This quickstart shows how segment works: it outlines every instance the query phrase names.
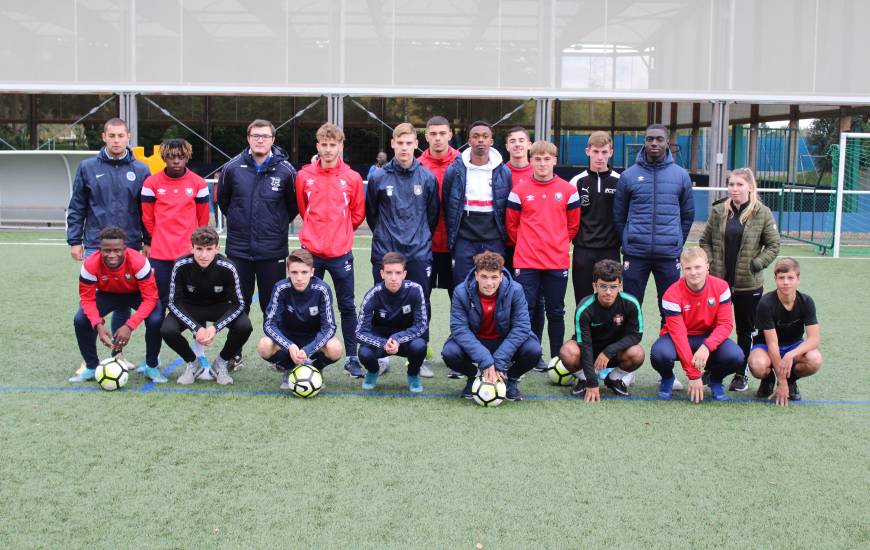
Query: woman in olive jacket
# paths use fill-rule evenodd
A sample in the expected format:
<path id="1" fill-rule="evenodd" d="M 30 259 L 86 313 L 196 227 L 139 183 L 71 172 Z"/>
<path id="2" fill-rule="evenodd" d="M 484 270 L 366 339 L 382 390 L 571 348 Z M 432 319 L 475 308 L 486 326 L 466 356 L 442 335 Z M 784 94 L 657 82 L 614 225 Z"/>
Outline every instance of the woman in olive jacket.
<path id="1" fill-rule="evenodd" d="M 732 171 L 727 184 L 729 196 L 714 203 L 700 240 L 700 246 L 706 251 L 710 264 L 710 274 L 726 280 L 731 287 L 738 344 L 748 358 L 756 317 L 756 309 L 763 292 L 763 271 L 777 256 L 780 246 L 780 238 L 771 210 L 759 201 L 756 180 L 750 168 L 740 168 Z M 729 391 L 744 391 L 748 389 L 748 379 L 744 374 L 735 375 L 729 387 Z"/>

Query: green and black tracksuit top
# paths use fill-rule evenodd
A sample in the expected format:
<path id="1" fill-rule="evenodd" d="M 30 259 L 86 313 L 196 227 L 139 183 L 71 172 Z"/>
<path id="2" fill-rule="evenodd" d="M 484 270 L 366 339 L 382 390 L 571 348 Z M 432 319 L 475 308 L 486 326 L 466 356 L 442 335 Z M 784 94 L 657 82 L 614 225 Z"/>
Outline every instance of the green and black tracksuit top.
<path id="1" fill-rule="evenodd" d="M 575 315 L 575 336 L 581 351 L 581 366 L 586 379 L 586 387 L 599 387 L 598 377 L 593 366 L 598 353 L 604 353 L 611 361 L 619 352 L 641 342 L 643 330 L 642 312 L 638 301 L 632 296 L 624 292 L 619 292 L 614 304 L 607 309 L 599 303 L 595 294 L 583 298 L 578 304 Z"/>

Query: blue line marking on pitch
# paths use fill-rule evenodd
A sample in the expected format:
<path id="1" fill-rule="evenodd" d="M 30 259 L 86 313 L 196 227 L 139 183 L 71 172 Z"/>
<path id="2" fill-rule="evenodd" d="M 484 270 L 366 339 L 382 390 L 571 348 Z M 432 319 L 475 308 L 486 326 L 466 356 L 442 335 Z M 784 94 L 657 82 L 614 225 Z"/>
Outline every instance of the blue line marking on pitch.
<path id="1" fill-rule="evenodd" d="M 183 394 L 226 395 L 267 395 L 290 396 L 289 392 L 265 390 L 233 390 L 217 389 L 177 388 L 162 386 L 157 386 L 152 384 L 151 389 L 145 390 L 141 388 L 133 390 L 122 389 L 121 392 L 177 393 Z M 322 396 L 395 397 L 404 398 L 458 398 L 458 393 L 424 393 L 418 394 L 357 391 L 337 391 L 333 392 L 321 392 Z M 74 386 L 72 387 L 0 387 L 0 391 L 42 392 L 51 391 L 100 391 L 99 386 Z M 796 402 L 789 402 L 789 405 L 831 405 L 864 406 L 870 405 L 870 400 L 827 400 L 823 399 L 815 400 L 806 399 Z M 566 395 L 524 395 L 525 400 L 544 400 L 551 399 L 583 402 L 582 398 Z M 639 397 L 616 397 L 602 396 L 602 401 L 660 401 L 657 397 L 649 396 Z M 742 399 L 731 400 L 727 403 L 744 404 L 760 404 L 774 406 L 774 402 L 764 399 Z M 685 398 L 675 398 L 670 401 L 689 401 Z M 180 358 L 177 362 L 181 364 Z"/>
<path id="2" fill-rule="evenodd" d="M 182 357 L 178 357 L 161 371 L 163 375 L 167 377 L 179 366 L 183 363 Z M 154 390 L 156 383 L 150 380 L 136 391 L 143 392 L 149 392 Z"/>

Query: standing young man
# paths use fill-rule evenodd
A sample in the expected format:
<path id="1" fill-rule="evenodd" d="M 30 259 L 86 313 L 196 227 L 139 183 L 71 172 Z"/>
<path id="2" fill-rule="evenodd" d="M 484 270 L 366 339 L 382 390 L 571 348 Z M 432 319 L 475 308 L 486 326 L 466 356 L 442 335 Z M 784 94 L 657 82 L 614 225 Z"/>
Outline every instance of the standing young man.
<path id="1" fill-rule="evenodd" d="M 158 293 L 151 266 L 145 256 L 126 246 L 127 237 L 123 229 L 116 227 L 106 227 L 99 234 L 99 249 L 84 261 L 80 272 L 79 283 L 80 306 L 74 318 L 74 326 L 79 349 L 85 364 L 69 381 L 75 383 L 94 379 L 99 360 L 96 347 L 97 338 L 116 355 L 129 343 L 133 331 L 144 321 L 146 326 L 146 368 L 141 372 L 154 383 L 165 383 L 168 379 L 159 371 L 160 329 L 162 315 L 158 311 Z M 119 328 L 110 333 L 105 326 L 104 316 L 121 308 L 137 310 Z"/>
<path id="2" fill-rule="evenodd" d="M 563 345 L 560 351 L 560 358 L 569 371 L 577 373 L 577 381 L 571 393 L 576 396 L 583 396 L 586 402 L 600 401 L 598 373 L 607 367 L 612 369 L 604 379 L 605 385 L 618 395 L 628 397 L 630 393 L 622 379 L 625 375 L 638 369 L 644 360 L 644 351 L 640 345 L 643 331 L 643 320 L 641 308 L 634 297 L 622 291 L 622 268 L 617 261 L 606 259 L 596 263 L 593 270 L 594 293 L 579 300 L 575 315 L 575 336 Z"/>
<path id="3" fill-rule="evenodd" d="M 193 231 L 189 239 L 192 252 L 179 258 L 174 264 L 171 273 L 167 305 L 170 313 L 164 320 L 161 329 L 162 338 L 186 363 L 184 372 L 176 380 L 179 385 L 190 385 L 203 372 L 203 368 L 197 361 L 196 355 L 182 335 L 183 330 L 189 330 L 194 335 L 196 343 L 206 347 L 211 346 L 217 333 L 226 328 L 228 333 L 225 343 L 212 365 L 217 383 L 221 385 L 233 384 L 233 380 L 228 371 L 229 361 L 238 356 L 253 330 L 250 321 L 244 311 L 244 304 L 240 281 L 236 268 L 230 260 L 219 254 L 219 235 L 213 227 L 200 227 Z"/>
<path id="4" fill-rule="evenodd" d="M 414 281 L 406 280 L 407 273 L 404 255 L 394 252 L 388 252 L 382 258 L 379 281 L 364 296 L 361 304 L 356 337 L 359 343 L 359 358 L 367 371 L 362 389 L 374 390 L 380 371 L 379 361 L 394 355 L 408 358 L 407 377 L 409 390 L 414 393 L 422 393 L 423 387 L 420 378 L 420 370 L 427 353 L 427 342 L 426 337 L 429 321 L 423 287 Z"/>
<path id="5" fill-rule="evenodd" d="M 522 288 L 504 268 L 504 257 L 498 253 L 487 251 L 474 256 L 474 270 L 468 274 L 463 284 L 456 287 L 451 307 L 450 326 L 451 332 L 442 350 L 442 357 L 448 367 L 469 377 L 461 396 L 470 399 L 473 381 L 480 371 L 487 382 L 494 382 L 498 379 L 505 381 L 507 388 L 506 399 L 516 401 L 524 399 L 518 387 L 520 377 L 534 367 L 541 355 L 541 347 L 539 341 L 531 331 L 527 306 Z"/>
<path id="6" fill-rule="evenodd" d="M 449 145 L 453 135 L 448 119 L 441 116 L 433 116 L 427 122 L 424 136 L 429 146 L 417 160 L 437 178 L 439 189 L 439 199 L 441 199 L 437 225 L 432 235 L 432 273 L 430 281 L 430 289 L 441 288 L 446 289 L 451 299 L 454 285 L 452 270 L 452 260 L 447 240 L 447 234 L 444 220 L 443 197 L 443 179 L 447 169 L 459 155 L 458 151 Z"/>
<path id="7" fill-rule="evenodd" d="M 338 360 L 343 352 L 341 344 L 335 336 L 336 329 L 331 291 L 324 281 L 314 275 L 314 260 L 311 253 L 304 249 L 298 249 L 291 252 L 287 259 L 287 278 L 277 283 L 272 293 L 264 323 L 265 336 L 258 343 L 258 354 L 271 363 L 277 364 L 284 372 L 281 389 L 289 389 L 288 376 L 294 367 L 303 364 L 308 364 L 320 371 L 326 366 Z"/>
<path id="8" fill-rule="evenodd" d="M 327 122 L 319 128 L 316 134 L 318 157 L 316 161 L 302 168 L 298 177 L 297 194 L 298 207 L 304 223 L 299 237 L 301 245 L 313 255 L 314 276 L 321 280 L 328 271 L 334 284 L 341 320 L 341 326 L 347 360 L 343 369 L 352 377 L 361 378 L 365 375 L 357 357 L 357 347 L 355 336 L 357 324 L 354 295 L 354 268 L 352 247 L 355 231 L 365 218 L 365 197 L 361 176 L 342 160 L 345 133 L 338 127 Z"/>
<path id="9" fill-rule="evenodd" d="M 819 348 L 820 342 L 820 331 L 813 299 L 808 295 L 797 290 L 800 283 L 800 266 L 796 259 L 787 257 L 779 260 L 774 267 L 776 290 L 765 294 L 760 300 L 757 311 L 757 325 L 758 331 L 749 359 L 749 368 L 753 376 L 762 380 L 756 395 L 762 398 L 774 398 L 777 405 L 787 406 L 789 400 L 798 402 L 801 398 L 796 380 L 818 373 L 823 361 Z"/>
<path id="10" fill-rule="evenodd" d="M 508 203 L 506 222 L 509 239 L 517 244 L 514 255 L 514 278 L 522 286 L 526 300 L 530 307 L 529 317 L 541 294 L 544 298 L 550 345 L 550 357 L 558 356 L 564 337 L 564 303 L 570 264 L 570 242 L 577 232 L 580 222 L 580 201 L 575 187 L 554 174 L 558 151 L 555 145 L 546 141 L 536 141 L 531 148 L 531 163 L 534 173 L 530 180 L 513 187 Z M 537 326 L 533 322 L 532 331 L 542 341 L 543 323 Z"/>
<path id="11" fill-rule="evenodd" d="M 101 137 L 105 145 L 95 157 L 82 161 L 78 167 L 67 211 L 67 241 L 70 246 L 70 255 L 74 260 L 81 261 L 97 251 L 100 246 L 100 232 L 107 227 L 117 227 L 124 230 L 127 247 L 144 252 L 147 257 L 150 240 L 148 233 L 143 231 L 140 193 L 144 182 L 151 172 L 146 165 L 135 159 L 129 146 L 130 134 L 126 122 L 118 117 L 106 121 Z M 120 308 L 113 314 L 112 329 L 113 333 L 123 326 L 131 314 L 129 308 Z"/>
<path id="12" fill-rule="evenodd" d="M 216 199 L 227 221 L 226 255 L 236 265 L 242 288 L 246 314 L 250 309 L 256 280 L 260 308 L 265 314 L 271 290 L 277 282 L 285 276 L 288 247 L 289 225 L 297 213 L 295 186 L 296 171 L 290 163 L 286 152 L 274 144 L 275 128 L 269 121 L 258 119 L 250 123 L 247 129 L 248 148 L 228 162 L 221 172 Z"/>
<path id="13" fill-rule="evenodd" d="M 624 258 L 624 289 L 642 304 L 650 272 L 655 278 L 662 323 L 666 314 L 661 305 L 664 292 L 680 278 L 680 253 L 687 238 L 694 218 L 694 205 L 691 180 L 686 170 L 676 164 L 669 149 L 669 130 L 661 124 L 654 124 L 647 127 L 643 149 L 637 154 L 636 163 L 623 172 L 618 183 L 614 200 L 614 221 L 616 232 L 620 236 Z"/>
<path id="14" fill-rule="evenodd" d="M 709 263 L 705 252 L 701 248 L 693 247 L 684 250 L 680 257 L 683 276 L 664 292 L 662 307 L 665 313 L 665 325 L 651 349 L 650 358 L 652 366 L 661 376 L 658 398 L 667 400 L 671 398 L 675 378 L 673 374 L 674 362 L 679 360 L 689 380 L 688 389 L 690 401 L 700 403 L 704 397 L 704 383 L 701 375 L 706 371 L 709 375 L 709 385 L 714 401 L 729 401 L 722 382 L 725 376 L 743 371 L 744 355 L 738 345 L 729 338 L 733 325 L 733 318 L 730 289 L 726 281 L 709 275 Z"/>
<path id="15" fill-rule="evenodd" d="M 577 300 L 593 291 L 593 265 L 602 260 L 620 261 L 620 237 L 614 224 L 613 205 L 620 174 L 608 166 L 613 153 L 612 139 L 607 132 L 597 131 L 590 135 L 585 152 L 589 159 L 589 167 L 570 180 L 571 185 L 575 185 L 580 198 L 581 210 L 580 228 L 573 240 L 572 279 L 574 295 Z"/>
<path id="16" fill-rule="evenodd" d="M 511 187 L 510 170 L 503 164 L 501 155 L 493 147 L 493 134 L 491 125 L 484 121 L 476 121 L 470 125 L 468 135 L 469 148 L 464 151 L 445 172 L 443 188 L 443 203 L 449 248 L 452 252 L 454 285 L 462 283 L 474 268 L 473 256 L 486 251 L 491 251 L 504 256 L 506 252 L 505 212 Z"/>

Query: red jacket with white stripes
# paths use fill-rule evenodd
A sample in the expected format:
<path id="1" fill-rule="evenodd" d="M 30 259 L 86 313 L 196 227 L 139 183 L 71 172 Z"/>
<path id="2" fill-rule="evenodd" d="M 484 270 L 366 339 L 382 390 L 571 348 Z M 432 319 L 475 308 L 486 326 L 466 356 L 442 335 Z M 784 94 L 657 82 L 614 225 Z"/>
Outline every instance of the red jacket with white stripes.
<path id="1" fill-rule="evenodd" d="M 513 262 L 513 267 L 547 270 L 568 269 L 571 263 L 570 254 L 570 242 L 578 230 L 580 222 L 580 205 L 579 196 L 575 187 L 557 176 L 544 183 L 533 178 L 514 186 L 509 196 L 506 214 L 506 226 L 509 239 L 516 244 Z"/>
<path id="2" fill-rule="evenodd" d="M 443 157 L 439 158 L 431 157 L 429 149 L 426 149 L 418 159 L 420 163 L 436 176 L 439 188 L 439 199 L 443 200 L 442 190 L 444 173 L 450 165 L 460 153 L 455 149 L 448 147 L 447 154 Z M 449 253 L 450 251 L 447 242 L 447 234 L 444 219 L 444 212 L 442 207 L 439 211 L 438 222 L 432 236 L 432 252 Z"/>
<path id="3" fill-rule="evenodd" d="M 729 337 L 733 326 L 733 314 L 731 302 L 731 293 L 727 282 L 714 276 L 708 275 L 703 288 L 698 291 L 690 290 L 683 277 L 667 289 L 662 298 L 662 306 L 665 316 L 665 324 L 659 335 L 669 334 L 676 350 L 682 366 L 688 378 L 693 380 L 701 377 L 702 373 L 692 365 L 693 354 L 687 336 L 708 335 L 703 344 L 712 352 Z"/>
<path id="4" fill-rule="evenodd" d="M 144 182 L 141 193 L 143 225 L 151 236 L 151 247 L 149 256 L 154 259 L 175 261 L 179 257 L 189 253 L 191 249 L 190 236 L 194 229 L 209 224 L 209 200 L 208 185 L 203 178 L 188 169 L 181 178 L 171 178 L 163 171 L 149 176 Z"/>
<path id="5" fill-rule="evenodd" d="M 299 213 L 303 220 L 303 226 L 299 238 L 302 245 L 314 255 L 324 258 L 337 258 L 352 250 L 354 232 L 365 218 L 365 195 L 361 176 L 340 159 L 334 168 L 322 168 L 320 159 L 314 164 L 305 165 L 296 175 L 296 190 Z"/>
<path id="6" fill-rule="evenodd" d="M 94 328 L 105 320 L 100 316 L 96 303 L 96 292 L 123 294 L 141 293 L 142 302 L 125 324 L 132 330 L 151 314 L 158 301 L 158 293 L 155 280 L 151 266 L 146 257 L 134 249 L 126 248 L 124 259 L 119 267 L 113 270 L 108 268 L 103 261 L 101 253 L 98 251 L 85 260 L 80 271 L 79 288 L 81 307 Z"/>

